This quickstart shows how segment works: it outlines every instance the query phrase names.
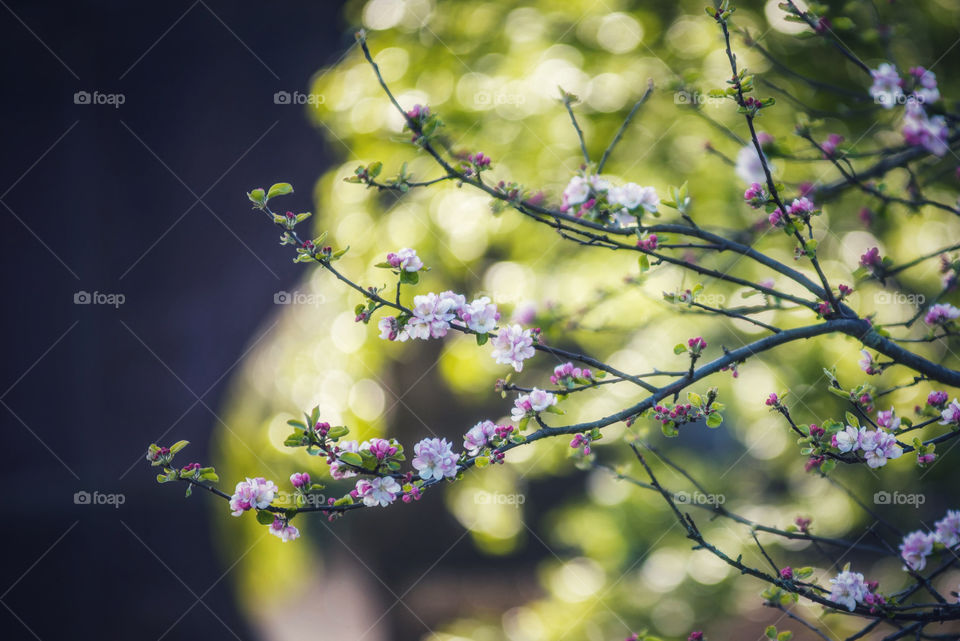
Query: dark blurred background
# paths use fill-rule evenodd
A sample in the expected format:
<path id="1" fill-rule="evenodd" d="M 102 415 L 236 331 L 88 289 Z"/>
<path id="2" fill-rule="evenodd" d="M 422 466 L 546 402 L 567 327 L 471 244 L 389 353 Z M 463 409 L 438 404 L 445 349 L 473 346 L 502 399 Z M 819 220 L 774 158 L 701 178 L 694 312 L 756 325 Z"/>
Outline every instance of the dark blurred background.
<path id="1" fill-rule="evenodd" d="M 335 61 L 353 38 L 334 0 L 290 0 L 278 3 L 209 0 L 158 3 L 98 2 L 35 2 L 3 1 L 4 152 L 1 178 L 6 340 L 0 382 L 6 456 L 0 474 L 6 487 L 5 560 L 0 566 L 0 638 L 125 638 L 225 638 L 253 636 L 233 602 L 227 568 L 216 555 L 203 501 L 184 501 L 180 491 L 162 491 L 142 463 L 144 446 L 174 426 L 173 435 L 192 435 L 192 458 L 204 461 L 217 407 L 232 369 L 273 307 L 273 293 L 288 286 L 300 272 L 277 249 L 242 197 L 252 186 L 279 179 L 310 186 L 328 162 L 330 150 L 307 121 L 303 106 L 274 104 L 274 92 L 306 91 L 313 72 Z M 75 492 L 124 495 L 122 506 L 75 504 Z M 76 292 L 123 295 L 123 305 L 74 304 Z"/>

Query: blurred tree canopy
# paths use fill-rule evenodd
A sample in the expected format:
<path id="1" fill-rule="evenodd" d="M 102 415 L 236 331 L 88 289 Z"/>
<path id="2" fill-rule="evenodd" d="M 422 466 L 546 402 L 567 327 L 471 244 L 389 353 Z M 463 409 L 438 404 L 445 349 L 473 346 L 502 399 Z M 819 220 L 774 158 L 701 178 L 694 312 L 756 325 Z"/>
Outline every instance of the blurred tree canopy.
<path id="1" fill-rule="evenodd" d="M 582 162 L 576 135 L 559 100 L 558 86 L 580 97 L 578 114 L 592 157 L 597 158 L 651 78 L 657 87 L 605 169 L 613 177 L 666 189 L 687 182 L 693 197 L 692 217 L 702 224 L 749 229 L 758 216 L 742 203 L 743 186 L 729 165 L 746 133 L 742 118 L 729 101 L 695 104 L 683 97 L 723 86 L 730 73 L 718 28 L 696 1 L 569 0 L 565 1 L 368 0 L 347 5 L 345 23 L 366 28 L 376 60 L 404 107 L 428 103 L 446 124 L 445 135 L 454 148 L 487 153 L 494 161 L 493 177 L 544 190 L 553 203 Z M 321 517 L 298 524 L 315 546 L 284 546 L 274 540 L 255 545 L 263 531 L 252 518 L 235 523 L 218 503 L 214 515 L 232 559 L 254 544 L 239 566 L 239 593 L 256 616 L 323 574 L 331 557 L 348 553 L 333 538 L 376 546 L 363 529 L 384 533 L 379 543 L 402 566 L 405 548 L 432 547 L 430 527 L 410 525 L 403 541 L 390 527 L 396 512 L 424 510 L 443 501 L 463 527 L 481 557 L 536 560 L 529 572 L 534 594 L 499 613 L 469 601 L 436 631 L 442 639 L 619 639 L 640 628 L 671 639 L 703 626 L 715 639 L 736 638 L 739 622 L 775 619 L 759 605 L 760 583 L 737 576 L 707 552 L 693 552 L 656 494 L 628 486 L 601 469 L 582 473 L 568 459 L 569 446 L 557 440 L 510 452 L 505 466 L 477 473 L 412 505 L 350 516 L 327 527 Z M 487 197 L 448 183 L 398 196 L 343 182 L 358 165 L 381 159 L 387 177 L 406 167 L 418 180 L 436 177 L 439 170 L 400 136 L 402 124 L 355 45 L 334 64 L 317 72 L 308 91 L 324 98 L 305 113 L 343 159 L 320 175 L 312 193 L 316 229 L 350 250 L 340 267 L 361 283 L 384 285 L 384 273 L 372 267 L 389 251 L 414 246 L 429 267 L 421 291 L 453 290 L 489 295 L 507 312 L 535 312 L 533 325 L 628 372 L 685 367 L 671 347 L 690 336 L 703 335 L 711 345 L 739 348 L 760 330 L 749 324 L 710 322 L 666 303 L 661 294 L 697 285 L 731 305 L 747 302 L 735 288 L 665 267 L 641 276 L 634 256 L 580 247 L 510 211 L 493 214 Z M 277 306 L 276 326 L 253 348 L 236 380 L 216 441 L 216 461 L 226 484 L 255 472 L 282 481 L 293 471 L 308 471 L 326 483 L 323 465 L 283 446 L 286 420 L 317 404 L 325 420 L 352 425 L 358 438 L 387 434 L 407 442 L 434 433 L 455 441 L 478 419 L 508 416 L 510 404 L 492 390 L 506 371 L 468 336 L 452 336 L 433 345 L 383 343 L 374 327 L 353 322 L 356 297 L 319 269 L 306 267 L 298 288 L 323 302 Z M 791 389 L 791 412 L 802 422 L 842 415 L 843 401 L 825 394 L 824 368 L 836 367 L 841 382 L 859 380 L 858 342 L 832 337 L 770 353 L 743 365 L 737 379 L 724 372 L 711 378 L 730 410 L 720 430 L 692 430 L 667 443 L 653 422 L 639 421 L 634 429 L 683 464 L 743 515 L 782 527 L 804 514 L 823 536 L 842 536 L 871 524 L 871 518 L 828 481 L 807 473 L 787 426 L 762 403 L 767 393 Z M 870 80 L 820 38 L 798 38 L 774 1 L 737 3 L 735 48 L 739 63 L 760 76 L 759 93 L 779 100 L 757 123 L 776 140 L 775 166 L 786 185 L 831 183 L 839 176 L 828 163 L 790 160 L 782 156 L 814 157 L 807 143 L 792 134 L 799 114 L 809 114 L 817 140 L 838 132 L 862 151 L 901 144 L 898 118 L 873 106 L 866 92 Z M 952 74 L 959 59 L 960 4 L 952 0 L 869 2 L 829 2 L 830 15 L 852 17 L 839 36 L 872 67 L 885 60 L 933 68 L 947 99 L 958 95 Z M 897 259 L 960 236 L 959 221 L 934 210 L 885 207 L 854 190 L 825 204 L 821 260 L 834 281 L 850 283 L 859 255 L 870 245 Z M 928 497 L 925 506 L 887 508 L 888 517 L 913 521 L 938 518 L 955 496 L 956 466 L 949 461 L 920 476 L 907 457 L 877 474 L 857 465 L 834 475 L 862 496 L 907 485 Z M 612 412 L 638 400 L 638 389 L 614 386 L 567 402 L 568 420 L 585 420 Z M 763 564 L 747 529 L 704 520 L 702 530 L 732 555 Z M 955 157 L 930 166 L 929 197 L 955 201 Z M 887 321 L 907 319 L 914 309 L 885 304 L 868 283 L 855 296 L 861 314 L 876 309 Z M 745 32 L 798 74 L 861 94 L 863 103 L 812 87 L 745 43 Z M 935 261 L 903 275 L 904 286 L 932 298 L 940 287 Z M 602 460 L 629 465 L 618 424 L 597 445 Z M 883 398 L 906 414 L 929 390 L 918 385 Z M 758 281 L 767 275 L 733 257 L 719 256 L 713 266 Z M 905 577 L 895 561 L 883 560 L 870 574 L 893 590 Z M 760 250 L 789 263 L 792 247 L 773 234 L 758 241 Z M 477 503 L 478 492 L 527 493 L 524 505 Z M 540 381 L 556 363 L 538 354 L 521 380 Z M 806 544 L 760 539 L 786 557 L 804 554 Z M 956 368 L 958 358 L 937 345 L 920 351 Z M 809 313 L 776 313 L 779 325 L 794 326 L 810 320 Z M 308 185 L 295 185 L 298 210 L 308 209 Z M 681 477 L 663 473 L 671 489 L 690 489 Z M 277 158 L 275 180 L 298 158 Z M 886 177 L 890 189 L 902 189 L 904 171 Z M 858 214 L 864 206 L 875 212 L 870 226 Z M 243 194 L 237 194 L 238 215 L 244 214 Z M 836 617 L 837 634 L 849 624 Z M 883 380 L 904 382 L 892 371 Z"/>

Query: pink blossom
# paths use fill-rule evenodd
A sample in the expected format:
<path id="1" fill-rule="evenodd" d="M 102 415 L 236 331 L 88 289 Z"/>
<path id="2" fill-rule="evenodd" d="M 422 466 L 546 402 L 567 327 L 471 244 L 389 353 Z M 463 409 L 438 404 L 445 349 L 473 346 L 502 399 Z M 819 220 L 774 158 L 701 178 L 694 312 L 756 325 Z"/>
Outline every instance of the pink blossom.
<path id="1" fill-rule="evenodd" d="M 298 473 L 291 474 L 290 479 L 291 484 L 296 488 L 300 488 L 311 485 L 310 484 L 311 479 L 309 473 Z"/>
<path id="2" fill-rule="evenodd" d="M 941 408 L 949 401 L 949 396 L 947 392 L 943 391 L 932 391 L 927 398 L 927 403 L 933 407 Z"/>
<path id="3" fill-rule="evenodd" d="M 478 423 L 468 430 L 463 439 L 463 446 L 469 456 L 477 456 L 483 448 L 487 446 L 496 433 L 497 425 L 487 419 Z"/>
<path id="4" fill-rule="evenodd" d="M 523 329 L 520 325 L 514 324 L 500 329 L 497 335 L 491 341 L 493 348 L 492 357 L 500 364 L 509 364 L 519 373 L 523 368 L 523 361 L 532 357 L 534 353 L 532 332 L 528 329 Z"/>
<path id="5" fill-rule="evenodd" d="M 387 261 L 392 267 L 409 272 L 416 272 L 423 269 L 424 265 L 414 249 L 404 248 L 395 253 L 389 253 L 387 256 Z"/>
<path id="6" fill-rule="evenodd" d="M 484 296 L 475 300 L 468 304 L 463 306 L 460 311 L 460 317 L 469 329 L 480 334 L 486 334 L 493 330 L 500 318 L 500 315 L 496 305 L 491 303 L 490 298 Z"/>
<path id="7" fill-rule="evenodd" d="M 745 201 L 754 209 L 760 208 L 767 201 L 768 197 L 763 186 L 759 182 L 754 182 L 746 189 L 743 196 Z"/>
<path id="8" fill-rule="evenodd" d="M 779 406 L 780 402 L 778 397 L 776 393 L 771 393 L 765 401 L 765 405 L 773 407 Z"/>
<path id="9" fill-rule="evenodd" d="M 788 208 L 788 213 L 792 216 L 798 216 L 802 217 L 810 214 L 816 210 L 814 203 L 806 197 L 802 197 L 798 199 L 794 199 Z"/>
<path id="10" fill-rule="evenodd" d="M 920 102 L 925 104 L 935 102 L 940 99 L 936 76 L 932 71 L 927 70 L 921 66 L 916 66 L 909 70 L 910 75 L 916 78 L 917 84 L 915 91 L 915 95 Z"/>
<path id="11" fill-rule="evenodd" d="M 936 539 L 945 546 L 950 548 L 960 544 L 960 511 L 949 510 L 943 519 L 935 523 Z"/>
<path id="12" fill-rule="evenodd" d="M 512 417 L 514 421 L 520 421 L 525 417 L 545 410 L 549 407 L 556 405 L 557 399 L 555 395 L 551 393 L 534 387 L 530 394 L 520 394 L 515 401 L 515 406 L 511 411 Z"/>
<path id="13" fill-rule="evenodd" d="M 369 479 L 362 479 L 358 481 L 354 490 L 365 506 L 370 507 L 378 506 L 385 507 L 395 501 L 396 497 L 402 490 L 400 485 L 393 477 L 387 476 L 385 477 L 377 477 Z"/>
<path id="14" fill-rule="evenodd" d="M 380 331 L 380 338 L 386 340 L 404 342 L 410 337 L 405 329 L 401 330 L 397 319 L 392 316 L 388 316 L 381 319 L 378 323 L 378 328 Z"/>
<path id="15" fill-rule="evenodd" d="M 843 142 L 845 138 L 839 134 L 831 133 L 826 140 L 821 145 L 824 157 L 828 158 L 834 155 L 839 144 Z"/>
<path id="16" fill-rule="evenodd" d="M 939 424 L 943 425 L 956 424 L 960 424 L 960 402 L 955 398 L 951 403 L 942 410 L 941 417 Z"/>
<path id="17" fill-rule="evenodd" d="M 882 429 L 878 429 L 874 431 L 869 431 L 865 428 L 861 428 L 859 437 L 860 447 L 863 451 L 865 460 L 870 468 L 876 468 L 884 466 L 888 459 L 897 459 L 903 454 L 902 449 L 897 443 L 895 437 Z"/>
<path id="18" fill-rule="evenodd" d="M 952 305 L 948 304 L 934 304 L 929 309 L 925 316 L 925 322 L 929 325 L 941 325 L 960 317 L 960 310 Z"/>
<path id="19" fill-rule="evenodd" d="M 657 249 L 658 245 L 658 238 L 656 234 L 651 234 L 642 238 L 637 241 L 637 247 L 649 251 L 653 251 Z"/>
<path id="20" fill-rule="evenodd" d="M 382 461 L 388 457 L 397 453 L 398 449 L 397 444 L 395 440 L 388 440 L 380 438 L 374 438 L 361 444 L 360 449 L 365 451 L 369 451 L 378 461 Z"/>
<path id="21" fill-rule="evenodd" d="M 470 157 L 470 161 L 479 168 L 488 168 L 491 163 L 491 159 L 482 152 L 478 152 Z"/>
<path id="22" fill-rule="evenodd" d="M 707 347 L 707 343 L 703 338 L 698 336 L 688 340 L 688 346 L 691 352 L 698 354 Z"/>
<path id="23" fill-rule="evenodd" d="M 768 221 L 770 225 L 776 228 L 780 228 L 786 226 L 786 219 L 781 209 L 777 208 L 772 212 L 768 216 Z"/>
<path id="24" fill-rule="evenodd" d="M 573 176 L 569 182 L 562 195 L 562 210 L 567 211 L 570 207 L 583 203 L 588 199 L 590 192 L 590 184 L 587 179 L 581 176 Z"/>
<path id="25" fill-rule="evenodd" d="M 422 440 L 414 446 L 415 456 L 412 461 L 413 467 L 417 470 L 423 480 L 450 478 L 457 475 L 457 457 L 452 450 L 452 444 L 445 439 L 433 438 L 427 438 Z"/>
<path id="26" fill-rule="evenodd" d="M 447 291 L 439 295 L 432 292 L 425 295 L 418 295 L 414 297 L 413 316 L 407 322 L 405 331 L 411 338 L 425 340 L 431 338 L 440 338 L 445 336 L 450 327 L 450 323 L 456 316 L 457 312 L 463 304 L 463 297 Z"/>
<path id="27" fill-rule="evenodd" d="M 269 533 L 281 539 L 282 542 L 288 542 L 299 538 L 300 534 L 298 529 L 288 523 L 283 519 L 277 517 L 269 528 Z"/>
<path id="28" fill-rule="evenodd" d="M 582 369 L 574 366 L 572 362 L 567 362 L 555 367 L 550 379 L 552 384 L 571 383 L 576 379 L 592 379 L 593 375 L 590 369 Z"/>
<path id="29" fill-rule="evenodd" d="M 233 516 L 239 516 L 245 511 L 252 509 L 265 509 L 272 503 L 278 489 L 274 483 L 261 477 L 248 478 L 244 481 L 238 482 L 229 502 Z"/>
<path id="30" fill-rule="evenodd" d="M 890 430 L 895 430 L 899 429 L 901 422 L 900 417 L 896 416 L 894 408 L 892 406 L 890 410 L 878 412 L 876 422 L 878 426 Z"/>
<path id="31" fill-rule="evenodd" d="M 878 247 L 872 247 L 860 257 L 860 265 L 867 268 L 880 266 L 882 263 Z"/>
<path id="32" fill-rule="evenodd" d="M 921 104 L 914 102 L 909 102 L 906 107 L 903 122 L 902 133 L 906 143 L 913 146 L 922 147 L 934 155 L 943 156 L 949 148 L 947 140 L 949 132 L 945 118 L 939 115 L 929 116 Z"/>
<path id="33" fill-rule="evenodd" d="M 909 570 L 919 571 L 923 570 L 926 565 L 926 557 L 931 554 L 934 543 L 936 539 L 934 535 L 919 531 L 915 531 L 905 536 L 899 548 L 901 557 L 905 561 L 904 570 L 911 569 Z"/>
<path id="34" fill-rule="evenodd" d="M 829 580 L 833 587 L 832 587 L 829 600 L 845 607 L 851 612 L 855 610 L 857 604 L 863 602 L 864 598 L 869 591 L 862 574 L 849 571 L 844 571 Z"/>
<path id="35" fill-rule="evenodd" d="M 860 350 L 863 357 L 859 362 L 861 369 L 868 375 L 875 375 L 879 374 L 883 371 L 875 365 L 876 364 L 871 354 L 866 350 Z"/>
<path id="36" fill-rule="evenodd" d="M 875 102 L 886 109 L 890 109 L 903 100 L 902 82 L 895 67 L 888 63 L 881 63 L 877 69 L 870 72 L 873 79 L 873 83 L 869 91 Z"/>
<path id="37" fill-rule="evenodd" d="M 429 106 L 417 104 L 411 109 L 407 113 L 408 118 L 415 120 L 419 120 L 427 118 L 430 114 L 430 110 Z"/>

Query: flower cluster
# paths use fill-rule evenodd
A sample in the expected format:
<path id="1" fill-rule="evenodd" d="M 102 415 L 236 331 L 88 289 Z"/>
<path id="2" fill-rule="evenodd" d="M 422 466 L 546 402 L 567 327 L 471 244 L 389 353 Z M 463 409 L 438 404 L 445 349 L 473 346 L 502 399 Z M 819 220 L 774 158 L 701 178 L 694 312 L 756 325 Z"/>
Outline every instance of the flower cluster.
<path id="1" fill-rule="evenodd" d="M 530 358 L 534 355 L 534 336 L 532 330 L 523 328 L 516 323 L 500 330 L 495 338 L 491 341 L 493 348 L 492 357 L 500 364 L 509 364 L 519 373 L 523 368 L 523 361 Z"/>
<path id="2" fill-rule="evenodd" d="M 557 404 L 557 397 L 552 393 L 534 387 L 530 394 L 520 394 L 515 401 L 515 405 L 511 411 L 512 419 L 517 422 L 523 422 L 538 413 L 544 411 Z"/>
<path id="3" fill-rule="evenodd" d="M 924 319 L 928 325 L 945 325 L 960 317 L 960 309 L 950 304 L 934 304 L 928 310 Z"/>
<path id="4" fill-rule="evenodd" d="M 458 470 L 457 462 L 458 456 L 452 452 L 452 444 L 445 439 L 433 438 L 425 438 L 414 446 L 415 457 L 410 461 L 423 480 L 439 479 L 456 477 Z"/>
<path id="5" fill-rule="evenodd" d="M 424 340 L 445 337 L 452 325 L 467 329 L 478 334 L 487 334 L 495 329 L 500 316 L 497 306 L 486 296 L 478 298 L 468 303 L 463 295 L 448 291 L 437 294 L 433 292 L 415 296 L 411 316 L 398 318 L 390 315 L 379 320 L 380 339 L 403 342 L 411 338 Z M 525 330 L 519 328 L 520 334 Z"/>
<path id="6" fill-rule="evenodd" d="M 408 272 L 417 272 L 423 269 L 424 265 L 422 261 L 418 256 L 416 250 L 409 248 L 404 248 L 395 253 L 389 253 L 387 256 L 387 263 L 392 267 L 396 269 Z"/>
<path id="7" fill-rule="evenodd" d="M 904 91 L 905 83 L 894 66 L 888 63 L 883 63 L 875 70 L 870 72 L 874 80 L 869 92 L 875 101 L 886 109 L 890 109 L 899 104 L 905 105 L 902 133 L 907 144 L 922 147 L 934 155 L 941 156 L 945 154 L 948 148 L 947 140 L 949 132 L 945 118 L 939 115 L 929 116 L 925 106 L 941 99 L 935 74 L 921 67 L 915 67 L 910 70 L 910 77 L 913 87 L 908 96 Z"/>
<path id="8" fill-rule="evenodd" d="M 921 571 L 926 567 L 927 557 L 933 552 L 935 544 L 940 544 L 949 549 L 960 544 L 960 511 L 948 510 L 944 518 L 934 524 L 934 532 L 926 532 L 919 530 L 907 534 L 903 539 L 899 547 L 900 555 L 904 562 L 903 570 Z"/>
<path id="9" fill-rule="evenodd" d="M 393 477 L 387 476 L 385 477 L 377 477 L 369 479 L 362 479 L 357 482 L 354 490 L 351 495 L 362 501 L 365 506 L 370 507 L 378 506 L 385 507 L 394 502 L 397 496 L 402 490 L 400 485 Z"/>
<path id="10" fill-rule="evenodd" d="M 862 451 L 863 456 L 869 467 L 876 468 L 884 466 L 888 460 L 899 458 L 903 452 L 895 437 L 884 429 L 869 430 L 865 427 L 858 428 L 847 424 L 845 428 L 833 435 L 831 444 L 842 453 Z M 887 423 L 892 424 L 894 419 L 890 418 Z M 899 418 L 895 423 L 899 426 Z"/>
<path id="11" fill-rule="evenodd" d="M 757 182 L 753 182 L 745 191 L 743 196 L 745 201 L 754 209 L 758 209 L 764 205 L 769 200 L 769 196 L 763 186 Z"/>
<path id="12" fill-rule="evenodd" d="M 261 477 L 248 478 L 244 481 L 238 482 L 234 493 L 231 497 L 229 503 L 233 516 L 239 516 L 251 509 L 263 510 L 269 507 L 276 495 L 278 488 L 274 483 Z"/>
<path id="13" fill-rule="evenodd" d="M 269 533 L 279 538 L 284 542 L 288 542 L 299 538 L 300 534 L 298 528 L 297 528 L 281 517 L 276 517 L 275 519 L 269 528 Z"/>
<path id="14" fill-rule="evenodd" d="M 485 420 L 478 423 L 468 430 L 463 439 L 463 447 L 469 456 L 477 456 L 494 438 L 497 432 L 498 426 L 490 420 Z"/>
<path id="15" fill-rule="evenodd" d="M 654 188 L 641 186 L 635 183 L 627 183 L 621 186 L 612 186 L 609 181 L 596 175 L 579 176 L 572 177 L 562 194 L 561 211 L 572 211 L 576 217 L 606 222 L 611 222 L 623 227 L 635 226 L 639 217 L 643 212 L 657 213 L 660 201 Z"/>
<path id="16" fill-rule="evenodd" d="M 567 362 L 555 367 L 553 373 L 550 378 L 551 383 L 567 388 L 571 388 L 578 384 L 584 385 L 594 383 L 593 373 L 588 369 L 582 369 L 574 366 L 572 362 Z"/>
<path id="17" fill-rule="evenodd" d="M 945 406 L 941 413 L 941 419 L 938 424 L 945 425 L 951 425 L 955 427 L 960 426 L 960 401 L 955 398 L 948 406 L 944 399 L 940 405 Z M 940 392 L 940 394 L 945 394 L 944 392 Z"/>
<path id="18" fill-rule="evenodd" d="M 867 595 L 871 593 L 870 586 L 866 583 L 863 574 L 845 570 L 829 580 L 832 585 L 829 600 L 845 607 L 851 612 L 855 610 L 857 604 L 864 602 Z"/>

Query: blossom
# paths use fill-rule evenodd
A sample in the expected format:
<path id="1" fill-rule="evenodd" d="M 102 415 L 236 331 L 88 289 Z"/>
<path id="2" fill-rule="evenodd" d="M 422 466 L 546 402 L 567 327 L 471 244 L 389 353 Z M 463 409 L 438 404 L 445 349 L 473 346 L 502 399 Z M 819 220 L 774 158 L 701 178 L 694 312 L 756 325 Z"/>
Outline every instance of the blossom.
<path id="1" fill-rule="evenodd" d="M 902 82 L 895 67 L 888 63 L 881 63 L 877 69 L 870 71 L 873 81 L 869 91 L 875 102 L 886 109 L 890 109 L 903 100 Z"/>
<path id="2" fill-rule="evenodd" d="M 778 208 L 771 212 L 768 217 L 768 221 L 771 226 L 779 228 L 780 227 L 784 227 L 786 224 L 786 219 L 783 213 L 782 209 Z"/>
<path id="3" fill-rule="evenodd" d="M 535 387 L 529 394 L 520 394 L 515 401 L 515 406 L 511 411 L 512 417 L 514 421 L 518 421 L 531 414 L 543 411 L 557 403 L 557 397 L 552 393 Z"/>
<path id="4" fill-rule="evenodd" d="M 949 510 L 943 519 L 935 523 L 935 533 L 937 541 L 949 548 L 954 546 L 960 543 L 960 511 Z"/>
<path id="5" fill-rule="evenodd" d="M 533 356 L 535 352 L 533 345 L 533 339 L 531 330 L 523 329 L 520 325 L 514 324 L 500 330 L 496 337 L 492 339 L 493 350 L 492 355 L 498 364 L 511 364 L 516 372 L 520 372 L 523 368 L 523 361 Z"/>
<path id="6" fill-rule="evenodd" d="M 309 473 L 298 473 L 291 474 L 290 481 L 294 488 L 299 488 L 309 486 L 311 481 Z"/>
<path id="7" fill-rule="evenodd" d="M 795 216 L 801 216 L 808 215 L 813 212 L 816 208 L 813 202 L 808 197 L 802 197 L 798 199 L 794 199 L 788 208 L 788 214 Z"/>
<path id="8" fill-rule="evenodd" d="M 620 205 L 631 211 L 641 208 L 651 213 L 656 213 L 660 202 L 658 195 L 653 187 L 644 187 L 631 182 L 619 187 L 615 187 L 609 190 L 608 195 L 608 199 L 611 204 Z"/>
<path id="9" fill-rule="evenodd" d="M 950 304 L 935 304 L 930 307 L 924 319 L 927 324 L 932 325 L 941 325 L 960 317 L 960 309 Z"/>
<path id="10" fill-rule="evenodd" d="M 438 295 L 432 292 L 425 295 L 414 296 L 413 317 L 408 320 L 405 329 L 406 333 L 412 338 L 418 339 L 439 338 L 445 336 L 450 326 L 450 321 L 456 317 L 456 313 L 463 304 L 463 297 L 448 291 Z"/>
<path id="11" fill-rule="evenodd" d="M 569 182 L 562 195 L 562 211 L 568 210 L 571 206 L 580 204 L 586 201 L 590 193 L 590 184 L 587 179 L 581 176 L 573 176 Z"/>
<path id="12" fill-rule="evenodd" d="M 766 181 L 766 174 L 764 170 L 765 157 L 761 158 L 752 142 L 751 142 L 740 149 L 737 155 L 735 167 L 735 171 L 737 175 L 745 184 L 762 183 Z"/>
<path id="13" fill-rule="evenodd" d="M 929 534 L 921 531 L 915 531 L 905 536 L 899 548 L 901 557 L 905 561 L 904 570 L 911 569 L 909 570 L 919 571 L 923 570 L 926 565 L 926 557 L 932 552 L 932 548 L 936 538 L 933 534 Z"/>
<path id="14" fill-rule="evenodd" d="M 915 97 L 923 104 L 935 102 L 940 99 L 936 76 L 932 71 L 927 70 L 921 66 L 910 68 L 909 73 L 916 78 L 917 85 L 914 91 Z"/>
<path id="15" fill-rule="evenodd" d="M 960 424 L 960 402 L 955 398 L 949 405 L 944 408 L 941 414 L 941 419 L 938 423 L 942 425 L 955 424 Z"/>
<path id="16" fill-rule="evenodd" d="M 864 267 L 873 267 L 880 266 L 882 262 L 878 247 L 872 247 L 865 252 L 860 258 L 860 265 Z"/>
<path id="17" fill-rule="evenodd" d="M 637 241 L 637 247 L 644 250 L 649 251 L 655 251 L 658 247 L 658 238 L 656 234 L 650 234 L 642 238 Z"/>
<path id="18" fill-rule="evenodd" d="M 392 267 L 409 272 L 416 272 L 423 269 L 424 265 L 414 249 L 404 248 L 395 253 L 389 253 L 387 256 L 387 261 Z"/>
<path id="19" fill-rule="evenodd" d="M 695 354 L 699 354 L 702 350 L 706 348 L 707 344 L 703 338 L 698 336 L 693 338 L 688 339 L 688 346 L 691 351 Z"/>
<path id="20" fill-rule="evenodd" d="M 934 407 L 941 408 L 948 402 L 949 396 L 947 392 L 943 391 L 932 391 L 927 398 L 927 403 Z"/>
<path id="21" fill-rule="evenodd" d="M 763 186 L 757 182 L 753 182 L 745 191 L 743 196 L 745 201 L 753 208 L 756 209 L 762 206 L 766 202 L 768 197 Z"/>
<path id="22" fill-rule="evenodd" d="M 878 412 L 876 421 L 877 425 L 889 430 L 895 430 L 899 429 L 901 422 L 900 417 L 896 416 L 894 408 L 891 406 L 890 410 Z"/>
<path id="23" fill-rule="evenodd" d="M 333 461 L 329 461 L 329 466 L 331 475 L 334 479 L 339 480 L 349 478 L 356 476 L 356 472 L 352 470 L 349 466 L 335 457 Z M 360 444 L 356 441 L 348 440 L 346 441 L 339 441 L 335 449 L 334 454 L 338 454 L 342 452 L 349 452 L 358 453 L 360 449 Z"/>
<path id="24" fill-rule="evenodd" d="M 939 115 L 929 116 L 922 105 L 911 101 L 906 107 L 901 131 L 907 144 L 923 148 L 934 155 L 943 156 L 948 149 L 947 139 L 949 132 L 945 118 Z"/>
<path id="25" fill-rule="evenodd" d="M 404 342 L 410 337 L 405 328 L 400 329 L 398 320 L 392 316 L 388 316 L 381 319 L 378 323 L 378 328 L 380 331 L 380 338 L 386 340 Z"/>
<path id="26" fill-rule="evenodd" d="M 229 502 L 233 516 L 240 516 L 244 511 L 252 509 L 265 509 L 271 504 L 278 490 L 277 486 L 272 482 L 260 477 L 252 479 L 248 477 L 245 481 L 238 482 Z"/>
<path id="27" fill-rule="evenodd" d="M 402 490 L 400 485 L 393 477 L 388 476 L 359 480 L 354 488 L 357 495 L 363 502 L 365 506 L 370 507 L 378 506 L 385 507 L 395 501 L 396 497 Z"/>
<path id="28" fill-rule="evenodd" d="M 861 369 L 868 375 L 874 375 L 879 374 L 883 371 L 880 368 L 876 367 L 876 363 L 870 353 L 866 350 L 860 350 L 863 357 L 859 362 Z"/>
<path id="29" fill-rule="evenodd" d="M 855 610 L 857 603 L 861 603 L 869 590 L 865 582 L 862 574 L 846 570 L 840 573 L 835 577 L 829 580 L 833 587 L 829 596 L 829 600 L 840 605 L 847 607 L 851 612 Z"/>
<path id="30" fill-rule="evenodd" d="M 463 439 L 463 446 L 469 456 L 477 456 L 481 450 L 485 447 L 496 434 L 497 425 L 487 419 L 478 423 L 468 430 Z"/>
<path id="31" fill-rule="evenodd" d="M 398 449 L 395 441 L 390 441 L 380 438 L 374 438 L 361 444 L 360 449 L 370 452 L 378 461 L 382 461 L 388 457 L 397 453 Z"/>
<path id="32" fill-rule="evenodd" d="M 300 537 L 299 531 L 296 527 L 291 525 L 281 518 L 277 517 L 270 526 L 269 529 L 270 534 L 278 537 L 284 542 L 292 541 Z"/>
<path id="33" fill-rule="evenodd" d="M 837 147 L 846 139 L 839 134 L 831 133 L 825 141 L 820 145 L 825 158 L 831 157 L 835 154 Z"/>
<path id="34" fill-rule="evenodd" d="M 863 451 L 865 459 L 869 467 L 876 468 L 884 466 L 888 459 L 897 459 L 903 454 L 902 448 L 897 444 L 895 437 L 882 429 L 878 429 L 874 431 L 869 431 L 865 428 L 861 428 L 859 437 L 860 447 Z"/>
<path id="35" fill-rule="evenodd" d="M 572 362 L 567 362 L 555 367 L 550 379 L 552 384 L 559 384 L 562 382 L 573 382 L 574 379 L 592 379 L 593 375 L 590 369 L 582 369 L 574 366 Z"/>
<path id="36" fill-rule="evenodd" d="M 412 461 L 413 467 L 417 470 L 423 480 L 435 479 L 440 480 L 446 477 L 454 477 L 457 473 L 457 457 L 452 450 L 452 444 L 445 439 L 431 438 L 426 438 L 417 443 L 414 448 L 415 456 Z"/>
<path id="37" fill-rule="evenodd" d="M 460 317 L 469 329 L 480 334 L 485 334 L 493 330 L 500 316 L 496 305 L 491 303 L 490 298 L 484 296 L 474 300 L 469 304 L 462 306 L 460 313 Z"/>
<path id="38" fill-rule="evenodd" d="M 853 451 L 860 448 L 860 433 L 857 428 L 848 425 L 842 430 L 833 435 L 832 441 L 832 445 L 840 451 L 844 453 Z"/>

